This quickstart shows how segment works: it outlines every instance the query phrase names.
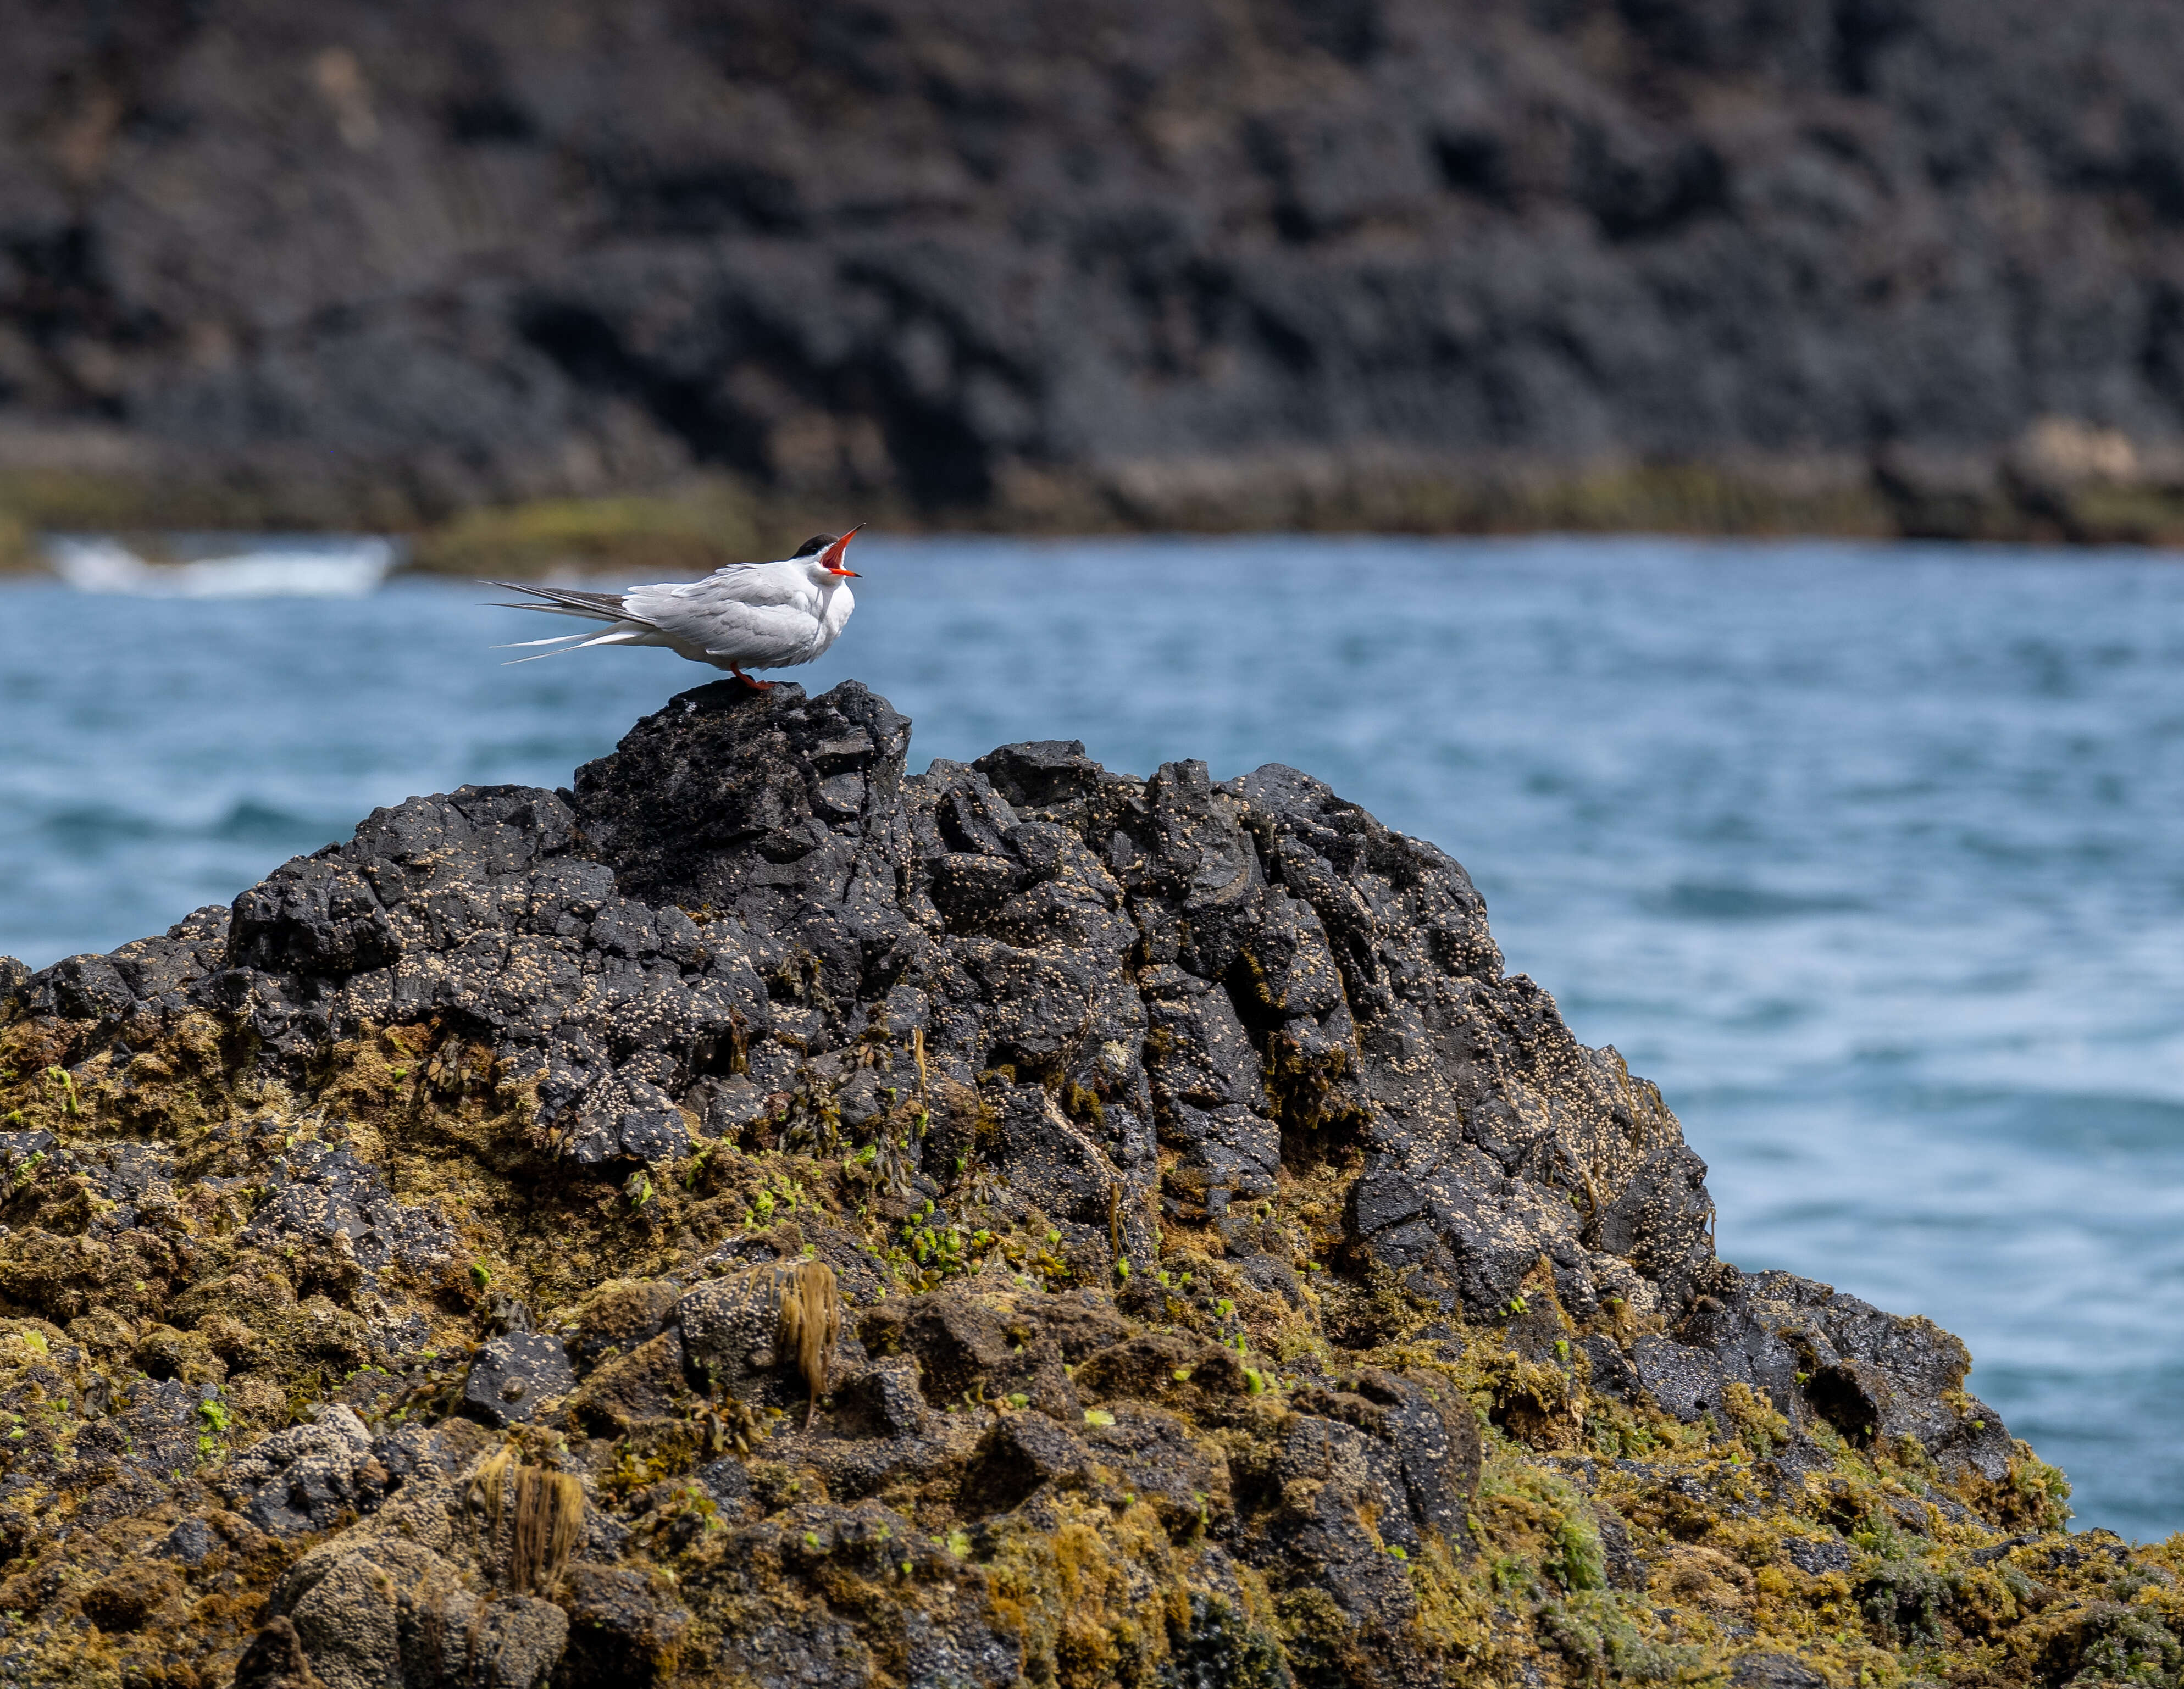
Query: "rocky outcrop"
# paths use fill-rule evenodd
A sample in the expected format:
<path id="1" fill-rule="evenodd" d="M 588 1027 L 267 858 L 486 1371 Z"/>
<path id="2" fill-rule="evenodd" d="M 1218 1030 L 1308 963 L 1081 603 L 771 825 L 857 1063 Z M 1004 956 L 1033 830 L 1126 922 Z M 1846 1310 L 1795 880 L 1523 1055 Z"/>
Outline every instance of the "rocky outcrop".
<path id="1" fill-rule="evenodd" d="M 878 0 L 639 8 L 579 0 L 538 14 L 488 1 L 139 3 L 14 16 L 0 141 L 0 496 L 29 521 L 162 520 L 421 522 L 471 505 L 660 488 L 714 474 L 793 504 L 1020 525 L 1811 525 L 1873 531 L 2149 535 L 2184 527 L 2184 137 L 2174 105 L 2184 36 L 2166 0 L 1869 0 L 1762 5 L 1715 0 L 1106 0 L 1057 12 L 1019 0 Z"/>
<path id="2" fill-rule="evenodd" d="M 1546 992 L 1504 966 L 1464 870 L 1290 769 L 1217 782 L 1195 762 L 1134 779 L 1052 742 L 907 774 L 910 723 L 855 681 L 819 697 L 722 682 L 679 696 L 560 792 L 493 787 L 410 801 L 162 936 L 20 978 L 0 1019 L 7 1231 L 0 1236 L 0 1407 L 18 1427 L 0 1460 L 0 1659 L 23 1675 L 94 1644 L 114 1674 L 304 1683 L 1427 1683 L 1520 1677 L 1845 1681 L 1940 1647 L 1960 1667 L 2051 1681 L 2170 1654 L 2173 1567 L 2060 1536 L 2062 1482 L 1963 1388 L 1970 1357 L 1947 1333 L 1782 1273 L 1745 1274 L 1713 1257 L 1703 1167 L 1654 1088 L 1571 1036 Z"/>

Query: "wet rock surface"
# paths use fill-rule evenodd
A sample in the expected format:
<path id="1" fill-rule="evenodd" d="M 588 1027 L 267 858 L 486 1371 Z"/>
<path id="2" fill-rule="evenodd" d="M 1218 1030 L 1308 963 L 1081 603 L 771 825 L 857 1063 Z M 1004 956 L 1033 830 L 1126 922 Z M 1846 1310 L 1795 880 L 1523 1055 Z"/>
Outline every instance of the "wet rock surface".
<path id="1" fill-rule="evenodd" d="M 1130 778 L 1051 742 L 907 774 L 908 721 L 854 681 L 819 697 L 716 685 L 678 697 L 560 793 L 494 787 L 410 801 L 164 936 L 20 979 L 1 1009 L 0 1674 L 34 1681 L 83 1651 L 118 1681 L 365 1683 L 1394 1683 L 1635 1680 L 1837 1684 L 1902 1672 L 1911 1649 L 2006 1681 L 2169 1669 L 2176 1568 L 2159 1552 L 2059 1534 L 2065 1486 L 1963 1387 L 1970 1356 L 1942 1331 L 1780 1272 L 1743 1273 L 1713 1256 L 1703 1166 L 1654 1088 L 1572 1037 L 1545 991 L 1504 966 L 1463 870 L 1289 769 L 1217 782 L 1193 762 Z"/>

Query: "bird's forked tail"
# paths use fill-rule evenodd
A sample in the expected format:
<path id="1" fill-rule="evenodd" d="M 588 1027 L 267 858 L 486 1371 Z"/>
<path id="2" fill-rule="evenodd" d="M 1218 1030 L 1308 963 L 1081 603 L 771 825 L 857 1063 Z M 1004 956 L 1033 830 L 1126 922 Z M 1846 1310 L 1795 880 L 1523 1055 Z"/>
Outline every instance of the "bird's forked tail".
<path id="1" fill-rule="evenodd" d="M 580 633 L 495 646 L 495 650 L 544 646 L 555 647 L 527 658 L 510 660 L 507 666 L 593 647 L 638 642 L 655 631 L 649 623 L 629 614 L 623 608 L 623 594 L 497 581 L 482 583 L 532 595 L 533 601 L 494 601 L 493 607 L 531 610 L 615 624 L 604 632 L 589 636 Z"/>

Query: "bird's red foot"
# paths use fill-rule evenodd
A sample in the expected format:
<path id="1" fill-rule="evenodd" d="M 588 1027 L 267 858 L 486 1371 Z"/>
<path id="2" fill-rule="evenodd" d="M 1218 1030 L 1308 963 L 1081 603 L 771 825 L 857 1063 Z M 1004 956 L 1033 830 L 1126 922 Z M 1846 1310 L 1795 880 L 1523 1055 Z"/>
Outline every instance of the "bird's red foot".
<path id="1" fill-rule="evenodd" d="M 735 676 L 753 690 L 760 692 L 770 690 L 774 683 L 755 679 L 738 669 L 732 670 Z"/>

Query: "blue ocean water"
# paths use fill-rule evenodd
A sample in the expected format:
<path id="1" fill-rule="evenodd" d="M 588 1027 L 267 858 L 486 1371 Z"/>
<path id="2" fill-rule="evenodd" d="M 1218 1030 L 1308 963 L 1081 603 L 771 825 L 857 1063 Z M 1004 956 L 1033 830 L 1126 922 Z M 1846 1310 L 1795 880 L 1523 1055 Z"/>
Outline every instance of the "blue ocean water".
<path id="1" fill-rule="evenodd" d="M 2080 1521 L 2152 1537 L 2184 1527 L 2184 568 L 2148 554 L 1640 541 L 1179 541 L 1053 543 L 862 538 L 858 612 L 836 652 L 800 677 L 815 691 L 854 674 L 916 719 L 913 764 L 1031 737 L 1078 737 L 1112 768 L 1198 755 L 1222 777 L 1273 759 L 1299 765 L 1464 862 L 1483 888 L 1507 960 L 1552 990 L 1582 1038 L 1615 1044 L 1662 1087 L 1712 1171 L 1722 1253 L 1747 1267 L 1785 1266 L 1958 1331 L 1978 1358 L 1971 1385 L 2075 1481 Z M 673 692 L 712 677 L 663 653 L 597 651 L 510 669 L 487 646 L 538 631 L 471 587 L 400 579 L 360 599 L 91 597 L 47 581 L 0 586 L 0 950 L 41 964 L 151 932 L 348 830 L 370 806 L 473 781 L 558 784 Z"/>

